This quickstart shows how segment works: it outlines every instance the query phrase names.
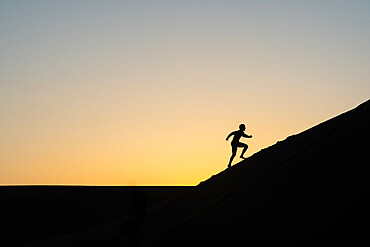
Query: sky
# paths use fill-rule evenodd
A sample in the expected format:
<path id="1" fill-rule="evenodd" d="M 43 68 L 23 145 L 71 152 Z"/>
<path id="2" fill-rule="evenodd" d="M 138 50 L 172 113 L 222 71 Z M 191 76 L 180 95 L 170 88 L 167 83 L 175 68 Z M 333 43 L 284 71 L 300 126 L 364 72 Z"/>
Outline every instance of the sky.
<path id="1" fill-rule="evenodd" d="M 246 156 L 353 108 L 370 98 L 370 1 L 232 1 L 176 1 L 96 1 L 92 0 L 62 1 L 34 1 L 2 0 L 0 7 L 0 184 L 158 185 L 194 185 L 225 169 L 231 153 L 230 143 L 224 139 L 242 123 L 247 125 L 246 133 L 254 138 L 241 140 L 249 145 Z"/>

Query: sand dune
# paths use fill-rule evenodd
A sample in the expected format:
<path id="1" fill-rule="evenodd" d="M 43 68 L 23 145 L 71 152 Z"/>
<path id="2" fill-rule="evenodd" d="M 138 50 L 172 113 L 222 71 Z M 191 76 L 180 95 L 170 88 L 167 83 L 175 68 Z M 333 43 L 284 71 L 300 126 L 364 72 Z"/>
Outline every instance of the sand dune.
<path id="1" fill-rule="evenodd" d="M 137 187 L 123 186 L 0 186 L 0 210 L 1 214 L 0 227 L 0 247 L 15 246 L 65 246 L 82 244 L 82 246 L 91 246 L 87 243 L 99 244 L 108 242 L 106 238 L 121 232 L 119 228 L 123 218 L 127 216 L 131 206 L 130 191 Z M 152 186 L 148 187 L 140 187 L 146 195 L 148 210 L 165 200 L 191 189 L 191 187 L 169 187 Z M 120 238 L 124 239 L 121 233 Z"/>
<path id="2" fill-rule="evenodd" d="M 295 246 L 332 246 L 343 244 L 355 246 L 369 244 L 368 234 L 370 217 L 369 212 L 370 205 L 366 200 L 369 194 L 369 180 L 370 176 L 368 142 L 370 135 L 370 100 L 354 109 L 322 123 L 299 134 L 291 136 L 257 153 L 245 160 L 171 199 L 165 201 L 150 209 L 139 234 L 140 246 L 264 246 L 274 245 Z M 127 236 L 120 231 L 120 224 L 124 219 L 118 219 L 72 236 L 67 236 L 39 243 L 34 246 L 128 246 Z"/>
<path id="3" fill-rule="evenodd" d="M 356 244 L 368 243 L 369 204 L 365 200 L 369 194 L 369 182 L 370 174 L 368 148 L 368 140 L 370 136 L 370 100 L 356 108 L 301 133 L 293 136 L 257 153 L 251 157 L 199 184 L 195 189 L 149 217 L 148 221 L 142 231 L 143 246 L 235 246 L 241 243 L 252 246 L 273 244 L 319 246 L 328 246 L 341 243 Z"/>

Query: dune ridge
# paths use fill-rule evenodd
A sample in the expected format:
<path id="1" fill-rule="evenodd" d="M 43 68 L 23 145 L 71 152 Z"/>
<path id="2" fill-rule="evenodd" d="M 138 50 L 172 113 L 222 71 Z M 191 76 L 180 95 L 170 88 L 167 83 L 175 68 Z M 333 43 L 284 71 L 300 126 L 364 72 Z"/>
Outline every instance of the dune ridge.
<path id="1" fill-rule="evenodd" d="M 331 244 L 344 242 L 363 244 L 366 239 L 367 225 L 369 214 L 366 209 L 369 205 L 365 202 L 369 189 L 369 158 L 367 154 L 370 122 L 370 101 L 366 101 L 354 109 L 326 121 L 298 134 L 289 137 L 255 154 L 249 158 L 199 184 L 191 191 L 172 201 L 150 215 L 141 233 L 143 246 L 225 246 L 242 242 L 248 239 L 248 244 L 259 245 L 282 243 L 289 245 Z"/>

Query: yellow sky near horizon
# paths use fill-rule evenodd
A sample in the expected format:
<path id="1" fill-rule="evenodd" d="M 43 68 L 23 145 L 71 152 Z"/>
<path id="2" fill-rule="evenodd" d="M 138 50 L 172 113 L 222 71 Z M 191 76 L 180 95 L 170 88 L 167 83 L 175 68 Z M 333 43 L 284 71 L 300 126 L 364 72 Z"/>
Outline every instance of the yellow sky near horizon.
<path id="1" fill-rule="evenodd" d="M 0 5 L 0 75 L 0 184 L 78 184 L 101 185 L 195 185 L 226 168 L 231 151 L 230 142 L 225 141 L 226 136 L 244 122 L 247 126 L 246 133 L 254 135 L 252 139 L 241 139 L 249 145 L 248 156 L 276 142 L 353 108 L 369 98 L 370 88 L 369 12 L 370 4 L 363 2 L 349 3 L 339 0 L 335 5 L 313 1 L 289 2 L 250 1 L 179 2 L 137 3 L 87 1 L 51 3 L 47 1 L 23 2 L 4 1 Z"/>

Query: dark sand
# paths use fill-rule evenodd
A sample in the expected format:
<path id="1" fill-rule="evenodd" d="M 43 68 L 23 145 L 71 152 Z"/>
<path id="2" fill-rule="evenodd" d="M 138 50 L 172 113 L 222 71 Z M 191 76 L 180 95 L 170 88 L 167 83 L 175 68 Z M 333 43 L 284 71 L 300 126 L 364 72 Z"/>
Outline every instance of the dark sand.
<path id="1" fill-rule="evenodd" d="M 62 236 L 69 236 L 81 232 L 88 231 L 98 226 L 114 220 L 119 220 L 125 217 L 130 209 L 131 200 L 129 191 L 137 187 L 121 186 L 14 186 L 0 186 L 0 196 L 1 200 L 0 209 L 1 214 L 0 229 L 0 246 L 15 246 L 32 245 L 39 242 L 44 242 Z M 192 187 L 142 186 L 142 193 L 146 196 L 149 208 L 192 189 Z"/>

